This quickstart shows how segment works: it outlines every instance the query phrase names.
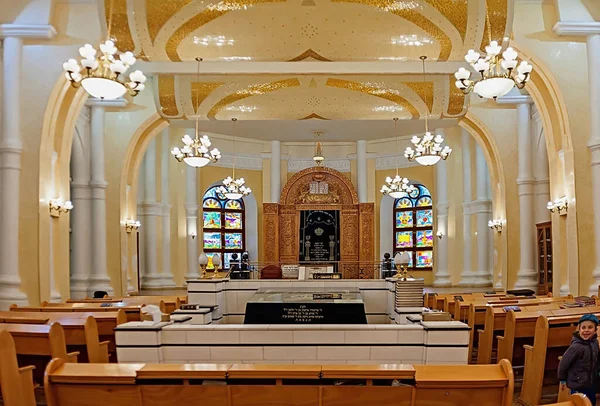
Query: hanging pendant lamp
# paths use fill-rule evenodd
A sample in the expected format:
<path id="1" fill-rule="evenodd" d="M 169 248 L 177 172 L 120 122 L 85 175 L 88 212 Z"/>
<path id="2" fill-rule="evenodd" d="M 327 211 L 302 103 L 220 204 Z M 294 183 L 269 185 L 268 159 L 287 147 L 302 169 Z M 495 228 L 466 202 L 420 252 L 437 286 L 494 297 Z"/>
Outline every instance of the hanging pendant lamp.
<path id="1" fill-rule="evenodd" d="M 223 186 L 218 187 L 218 191 L 224 195 L 228 199 L 232 200 L 236 200 L 247 196 L 252 193 L 251 189 L 245 186 L 245 180 L 243 177 L 238 179 L 235 178 L 235 163 L 236 159 L 235 150 L 235 135 L 233 135 L 233 155 L 232 176 L 229 176 L 223 180 Z M 238 118 L 232 118 L 232 122 L 235 124 Z"/>
<path id="2" fill-rule="evenodd" d="M 386 177 L 386 184 L 383 185 L 380 191 L 384 196 L 387 195 L 395 199 L 405 197 L 415 190 L 415 186 L 409 183 L 408 179 L 399 176 L 398 161 L 398 157 L 395 157 L 396 169 L 396 174 L 394 178 L 390 177 Z M 395 134 L 397 127 L 398 118 L 394 118 L 394 122 Z M 396 155 L 398 153 L 398 138 L 396 133 Z"/>

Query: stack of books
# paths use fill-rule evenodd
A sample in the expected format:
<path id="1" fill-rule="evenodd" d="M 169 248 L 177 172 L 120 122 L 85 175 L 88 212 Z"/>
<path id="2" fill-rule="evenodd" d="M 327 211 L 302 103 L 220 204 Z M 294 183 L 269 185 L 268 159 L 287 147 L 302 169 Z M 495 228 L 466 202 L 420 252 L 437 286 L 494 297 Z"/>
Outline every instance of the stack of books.
<path id="1" fill-rule="evenodd" d="M 577 303 L 581 305 L 582 306 L 595 306 L 595 299 L 591 297 L 587 296 L 579 296 L 575 298 L 575 303 Z"/>

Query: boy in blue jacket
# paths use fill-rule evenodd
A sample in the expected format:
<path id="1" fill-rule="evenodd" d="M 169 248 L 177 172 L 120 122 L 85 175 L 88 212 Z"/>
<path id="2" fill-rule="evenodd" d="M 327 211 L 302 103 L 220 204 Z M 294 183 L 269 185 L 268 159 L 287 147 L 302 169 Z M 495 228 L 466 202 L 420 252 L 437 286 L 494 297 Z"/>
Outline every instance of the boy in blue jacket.
<path id="1" fill-rule="evenodd" d="M 592 405 L 596 406 L 596 386 L 598 371 L 598 364 L 599 346 L 597 336 L 597 330 L 599 322 L 598 318 L 592 314 L 585 314 L 580 319 L 578 323 L 578 328 L 574 333 L 569 347 L 564 354 L 559 364 L 558 371 L 558 377 L 562 385 L 566 385 L 570 389 L 571 393 L 580 393 L 588 397 Z"/>

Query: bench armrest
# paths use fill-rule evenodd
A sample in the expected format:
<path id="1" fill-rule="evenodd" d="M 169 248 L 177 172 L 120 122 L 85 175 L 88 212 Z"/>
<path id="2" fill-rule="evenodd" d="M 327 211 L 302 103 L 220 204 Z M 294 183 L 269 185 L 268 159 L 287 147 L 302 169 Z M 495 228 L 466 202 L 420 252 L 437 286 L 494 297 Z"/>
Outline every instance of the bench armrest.
<path id="1" fill-rule="evenodd" d="M 499 342 L 504 341 L 504 336 L 497 336 L 497 339 Z"/>
<path id="2" fill-rule="evenodd" d="M 523 348 L 527 351 L 533 351 L 533 346 L 529 345 L 523 345 Z"/>
<path id="3" fill-rule="evenodd" d="M 104 346 L 108 347 L 108 346 L 110 343 L 110 341 L 102 341 L 104 342 L 100 342 L 99 345 L 100 347 Z"/>
<path id="4" fill-rule="evenodd" d="M 76 352 L 67 353 L 67 362 L 76 363 L 77 363 L 78 357 L 80 353 L 79 351 L 74 351 Z"/>
<path id="5" fill-rule="evenodd" d="M 37 367 L 31 365 L 30 366 L 20 367 L 19 369 L 19 373 L 25 373 L 33 370 Z"/>

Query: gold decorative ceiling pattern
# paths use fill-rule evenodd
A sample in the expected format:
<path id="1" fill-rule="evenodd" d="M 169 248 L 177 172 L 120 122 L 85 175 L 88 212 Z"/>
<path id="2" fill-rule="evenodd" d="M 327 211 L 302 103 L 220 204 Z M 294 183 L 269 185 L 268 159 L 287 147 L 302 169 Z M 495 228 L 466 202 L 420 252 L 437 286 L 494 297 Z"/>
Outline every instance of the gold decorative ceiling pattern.
<path id="1" fill-rule="evenodd" d="M 159 75 L 155 88 L 158 94 L 157 109 L 167 119 L 186 119 L 198 114 L 201 119 L 218 120 L 228 120 L 234 117 L 244 120 L 263 120 L 354 119 L 377 120 L 398 117 L 402 119 L 423 119 L 427 115 L 433 118 L 457 118 L 465 113 L 465 96 L 455 88 L 453 76 L 430 74 L 423 83 L 419 75 L 341 75 L 337 76 L 319 75 L 302 75 L 291 77 L 252 75 L 243 77 L 222 75 L 202 77 L 200 82 L 196 82 L 192 75 Z"/>
<path id="2" fill-rule="evenodd" d="M 486 45 L 490 37 L 500 40 L 510 31 L 509 11 L 511 0 L 312 0 L 310 5 L 289 0 L 112 0 L 113 6 L 111 35 L 115 38 L 120 49 L 133 49 L 137 55 L 143 54 L 151 61 L 182 61 L 201 56 L 207 61 L 214 60 L 295 61 L 309 58 L 326 61 L 391 60 L 417 60 L 422 53 L 434 60 L 461 60 L 468 49 L 480 44 Z M 111 15 L 109 11 L 111 1 L 104 0 L 107 22 Z M 484 15 L 489 16 L 490 31 L 485 21 Z"/>

